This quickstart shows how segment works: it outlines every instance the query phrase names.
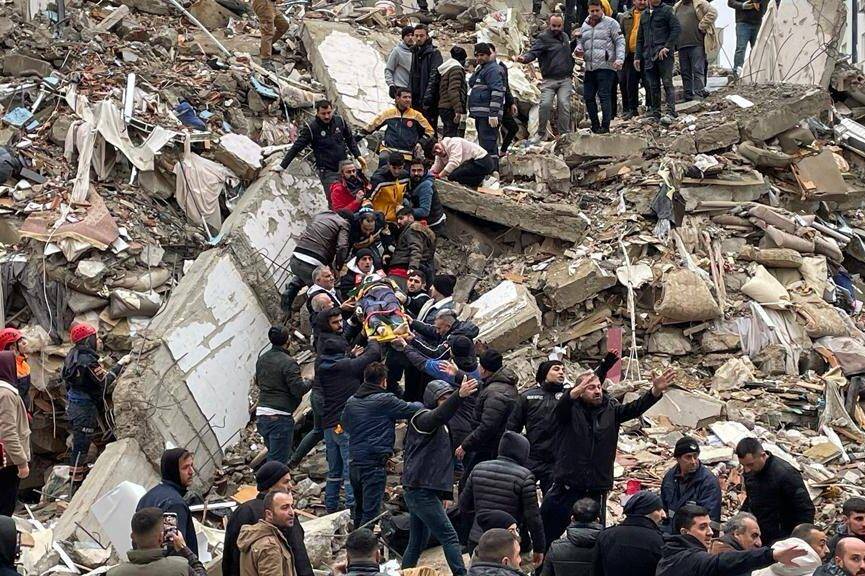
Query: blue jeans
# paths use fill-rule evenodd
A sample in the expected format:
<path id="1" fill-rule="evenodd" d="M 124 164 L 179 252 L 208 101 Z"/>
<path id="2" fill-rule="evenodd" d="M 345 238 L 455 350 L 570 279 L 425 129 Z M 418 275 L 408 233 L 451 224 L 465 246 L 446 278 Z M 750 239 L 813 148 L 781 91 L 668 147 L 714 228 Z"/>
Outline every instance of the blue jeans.
<path id="1" fill-rule="evenodd" d="M 754 48 L 760 27 L 759 23 L 736 22 L 736 47 L 734 55 L 734 68 L 737 69 L 743 66 L 745 58 L 746 47 L 749 43 L 752 49 Z"/>
<path id="2" fill-rule="evenodd" d="M 442 502 L 434 491 L 422 488 L 406 488 L 404 495 L 405 502 L 410 514 L 410 530 L 409 541 L 403 557 L 402 569 L 416 567 L 421 552 L 426 548 L 428 539 L 431 533 L 442 545 L 446 560 L 453 575 L 462 576 L 466 574 L 466 570 L 463 560 L 457 533 L 449 519 L 443 506 Z"/>
<path id="3" fill-rule="evenodd" d="M 98 411 L 96 405 L 90 400 L 67 398 L 67 415 L 72 431 L 72 449 L 70 455 L 70 466 L 84 467 L 93 437 L 97 433 L 98 421 Z"/>
<path id="4" fill-rule="evenodd" d="M 354 506 L 355 502 L 349 474 L 349 444 L 350 438 L 348 433 L 344 431 L 340 434 L 335 433 L 335 428 L 325 428 L 324 433 L 328 471 L 326 480 L 325 499 L 325 505 L 327 513 L 336 512 L 339 508 L 339 499 L 340 485 L 344 485 L 346 506 L 351 510 Z"/>
<path id="5" fill-rule="evenodd" d="M 295 424 L 292 416 L 280 415 L 273 415 L 269 416 L 261 415 L 256 417 L 257 430 L 262 437 L 268 450 L 267 461 L 277 461 L 283 463 L 287 463 L 291 457 Z"/>
<path id="6" fill-rule="evenodd" d="M 376 518 L 379 514 L 386 483 L 386 463 L 376 464 L 351 464 L 350 469 L 350 477 L 352 490 L 355 496 L 355 505 L 352 511 L 353 522 L 356 528 L 366 524 Z M 372 529 L 374 524 L 366 527 Z"/>

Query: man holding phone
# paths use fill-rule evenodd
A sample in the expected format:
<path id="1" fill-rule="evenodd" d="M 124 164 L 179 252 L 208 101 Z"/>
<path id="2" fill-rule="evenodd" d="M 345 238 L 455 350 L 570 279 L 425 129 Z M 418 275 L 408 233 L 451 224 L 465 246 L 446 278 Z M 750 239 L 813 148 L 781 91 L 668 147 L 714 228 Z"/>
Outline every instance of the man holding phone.
<path id="1" fill-rule="evenodd" d="M 741 72 L 748 43 L 754 49 L 764 14 L 765 14 L 769 0 L 728 0 L 728 6 L 735 10 L 736 35 L 736 47 L 734 55 L 734 72 L 738 76 Z"/>
<path id="2" fill-rule="evenodd" d="M 128 562 L 124 562 L 110 569 L 107 574 L 111 576 L 143 576 L 153 574 L 164 576 L 206 576 L 207 572 L 202 563 L 186 544 L 182 534 L 176 528 L 177 516 L 155 507 L 140 508 L 131 519 L 131 537 L 133 548 L 127 552 Z M 163 548 L 167 545 L 174 555 L 168 555 L 168 551 Z"/>

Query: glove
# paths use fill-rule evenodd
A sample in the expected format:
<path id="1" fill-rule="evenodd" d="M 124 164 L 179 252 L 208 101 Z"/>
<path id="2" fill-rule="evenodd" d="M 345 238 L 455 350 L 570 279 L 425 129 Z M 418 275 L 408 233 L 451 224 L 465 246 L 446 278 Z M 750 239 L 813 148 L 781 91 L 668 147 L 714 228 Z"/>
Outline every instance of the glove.
<path id="1" fill-rule="evenodd" d="M 389 97 L 391 98 L 395 98 L 396 94 L 396 88 L 398 88 L 394 85 L 393 85 L 389 87 Z"/>
<path id="2" fill-rule="evenodd" d="M 497 128 L 499 125 L 499 118 L 497 117 L 489 117 L 488 122 L 491 128 Z"/>

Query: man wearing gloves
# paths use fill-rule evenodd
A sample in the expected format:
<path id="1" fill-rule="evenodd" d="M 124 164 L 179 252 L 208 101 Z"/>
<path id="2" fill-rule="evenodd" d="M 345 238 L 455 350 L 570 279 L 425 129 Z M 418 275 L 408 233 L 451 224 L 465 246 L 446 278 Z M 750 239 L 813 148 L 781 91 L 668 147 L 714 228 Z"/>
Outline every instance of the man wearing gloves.
<path id="1" fill-rule="evenodd" d="M 617 73 L 622 67 L 625 57 L 625 39 L 616 20 L 605 15 L 600 0 L 589 0 L 588 5 L 589 14 L 581 28 L 581 36 L 577 39 L 576 54 L 585 60 L 584 98 L 591 123 L 591 130 L 595 133 L 608 133 L 613 111 Z M 597 99 L 600 99 L 603 119 L 599 121 Z"/>
<path id="2" fill-rule="evenodd" d="M 652 492 L 644 490 L 634 494 L 628 499 L 623 508 L 626 518 L 621 524 L 602 531 L 597 542 L 595 569 L 595 576 L 617 576 L 621 574 L 632 576 L 654 576 L 657 565 L 661 557 L 664 540 L 660 527 L 665 515 L 660 497 Z"/>
<path id="3" fill-rule="evenodd" d="M 475 120 L 478 136 L 478 143 L 497 163 L 498 153 L 498 128 L 503 113 L 505 90 L 501 69 L 497 62 L 492 57 L 492 50 L 487 43 L 478 43 L 474 49 L 474 54 L 479 66 L 469 80 L 470 90 L 468 100 L 469 116 Z"/>

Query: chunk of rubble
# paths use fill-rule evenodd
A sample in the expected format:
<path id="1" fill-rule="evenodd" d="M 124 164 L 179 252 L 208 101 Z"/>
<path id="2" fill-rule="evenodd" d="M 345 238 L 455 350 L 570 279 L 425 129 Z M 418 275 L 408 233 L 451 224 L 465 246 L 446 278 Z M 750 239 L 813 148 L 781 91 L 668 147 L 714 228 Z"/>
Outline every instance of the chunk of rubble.
<path id="1" fill-rule="evenodd" d="M 559 138 L 555 146 L 555 153 L 563 158 L 570 165 L 578 164 L 588 159 L 607 158 L 624 158 L 632 156 L 639 156 L 648 146 L 647 140 L 638 136 L 626 134 L 595 134 L 569 133 Z"/>
<path id="2" fill-rule="evenodd" d="M 673 356 L 682 356 L 692 352 L 692 346 L 688 338 L 684 337 L 682 329 L 670 328 L 663 328 L 648 335 L 647 350 L 648 354 L 655 354 Z"/>
<path id="3" fill-rule="evenodd" d="M 477 339 L 498 350 L 508 350 L 538 334 L 541 329 L 541 312 L 534 298 L 526 286 L 506 280 L 467 306 L 463 316 L 478 325 L 480 331 Z"/>
<path id="4" fill-rule="evenodd" d="M 543 291 L 553 309 L 557 311 L 562 311 L 591 298 L 600 292 L 614 286 L 617 281 L 616 276 L 600 267 L 596 261 L 589 258 L 578 261 L 559 260 L 545 271 Z"/>
<path id="5" fill-rule="evenodd" d="M 670 388 L 663 396 L 645 415 L 650 418 L 668 418 L 672 424 L 691 429 L 705 426 L 721 418 L 724 413 L 724 403 L 704 393 L 676 388 Z"/>
<path id="6" fill-rule="evenodd" d="M 321 567 L 330 565 L 333 558 L 344 542 L 344 536 L 348 533 L 351 522 L 350 510 L 341 511 L 303 522 L 304 536 L 304 542 L 312 567 Z"/>

